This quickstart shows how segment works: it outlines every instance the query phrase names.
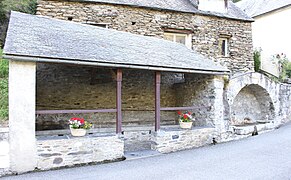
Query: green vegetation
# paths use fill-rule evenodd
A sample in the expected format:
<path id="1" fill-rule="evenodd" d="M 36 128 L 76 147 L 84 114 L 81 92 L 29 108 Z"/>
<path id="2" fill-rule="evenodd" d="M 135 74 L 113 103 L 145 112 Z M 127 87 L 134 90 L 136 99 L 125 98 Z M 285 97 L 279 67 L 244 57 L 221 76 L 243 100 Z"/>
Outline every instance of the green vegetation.
<path id="1" fill-rule="evenodd" d="M 286 57 L 285 55 L 285 57 L 281 57 L 279 60 L 279 62 L 281 66 L 280 79 L 280 80 L 284 81 L 289 78 L 290 80 L 291 76 L 291 63 Z"/>
<path id="2" fill-rule="evenodd" d="M 7 12 L 11 11 L 9 10 L 24 12 L 24 13 L 35 14 L 36 12 L 36 8 L 37 4 L 36 0 L 3 0 L 4 10 Z"/>
<path id="3" fill-rule="evenodd" d="M 260 71 L 261 61 L 261 51 L 259 50 L 255 50 L 254 53 L 253 57 L 254 55 L 254 66 L 255 72 L 259 72 Z"/>
<path id="4" fill-rule="evenodd" d="M 2 56 L 2 49 L 0 49 L 0 85 L 0 123 L 4 121 L 8 120 L 8 61 L 1 58 Z"/>
<path id="5" fill-rule="evenodd" d="M 38 0 L 0 0 L 0 47 L 3 47 L 4 45 L 4 41 L 6 36 L 7 26 L 8 28 L 9 13 L 11 10 L 25 13 L 34 14 L 36 13 L 37 1 Z"/>

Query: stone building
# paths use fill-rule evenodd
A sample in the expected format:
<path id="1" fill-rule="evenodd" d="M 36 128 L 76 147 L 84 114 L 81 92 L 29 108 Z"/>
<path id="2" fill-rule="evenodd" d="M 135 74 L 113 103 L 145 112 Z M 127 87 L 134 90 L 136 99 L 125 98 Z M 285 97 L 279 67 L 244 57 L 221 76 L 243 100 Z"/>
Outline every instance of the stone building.
<path id="1" fill-rule="evenodd" d="M 274 82 L 262 74 L 253 72 L 251 24 L 252 19 L 248 17 L 231 2 L 223 0 L 204 1 L 188 0 L 160 1 L 100 0 L 39 0 L 37 14 L 43 16 L 35 16 L 12 12 L 8 33 L 4 50 L 5 58 L 10 60 L 9 104 L 10 172 L 26 172 L 35 168 L 46 169 L 72 165 L 121 159 L 125 151 L 132 151 L 150 149 L 164 153 L 202 146 L 216 142 L 223 142 L 251 136 L 254 131 L 268 131 L 290 120 L 290 86 Z M 68 134 L 67 120 L 73 116 L 80 116 L 92 122 L 94 127 L 86 138 L 71 138 Z M 189 110 L 195 114 L 194 128 L 182 131 L 177 125 L 177 110 Z M 247 118 L 253 124 L 244 124 Z M 30 158 L 30 163 L 22 164 Z"/>
<path id="2" fill-rule="evenodd" d="M 209 4 L 205 1 L 198 2 L 177 0 L 170 3 L 163 1 L 93 1 L 56 1 L 38 0 L 37 14 L 54 18 L 71 21 L 148 36 L 162 38 L 181 43 L 197 52 L 230 69 L 232 74 L 253 71 L 251 25 L 252 20 L 243 13 L 231 2 L 218 0 Z M 112 86 L 113 79 L 111 71 L 105 70 L 94 70 L 86 68 L 76 70 L 75 67 L 38 65 L 37 76 L 38 87 L 37 96 L 37 110 L 64 109 L 86 109 L 110 108 L 114 107 L 114 92 Z M 154 113 L 153 90 L 150 85 L 152 83 L 151 74 L 131 71 L 124 79 L 123 110 L 124 114 L 124 125 L 148 125 L 153 123 Z M 197 119 L 205 119 L 196 125 L 214 125 L 209 108 L 211 104 L 208 98 L 204 98 L 206 92 L 212 89 L 207 87 L 211 77 L 207 76 L 196 76 L 195 94 L 191 105 L 196 104 L 200 109 L 194 110 Z M 185 74 L 165 74 L 163 78 L 162 89 L 161 105 L 165 107 L 175 107 L 188 104 L 183 104 L 177 92 L 183 85 L 187 78 Z M 65 128 L 60 121 L 66 122 L 68 117 L 56 117 L 39 115 L 37 123 L 37 130 Z M 110 127 L 110 123 L 114 124 L 114 113 L 90 117 L 97 127 Z M 176 112 L 162 112 L 163 125 L 172 125 L 176 123 Z M 87 100 L 82 100 L 83 93 L 73 89 L 74 84 L 84 82 L 86 78 L 90 86 L 78 87 L 86 94 Z M 58 72 L 58 77 L 48 76 L 52 72 Z M 206 7 L 213 8 L 207 11 Z M 103 96 L 105 90 L 108 94 Z M 67 84 L 64 89 L 63 83 Z"/>
<path id="3" fill-rule="evenodd" d="M 251 22 L 254 21 L 245 14 L 230 1 L 218 0 L 214 0 L 210 3 L 205 0 L 200 0 L 198 6 L 196 0 L 174 0 L 169 2 L 164 0 L 156 0 L 152 1 L 142 0 L 137 1 L 125 0 L 119 0 L 115 1 L 109 0 L 94 0 L 90 1 L 82 0 L 73 1 L 67 0 L 38 0 L 37 15 L 41 15 L 66 20 L 124 31 L 147 36 L 152 36 L 166 39 L 182 43 L 196 51 L 227 67 L 234 72 L 242 72 L 253 71 L 252 48 L 252 43 Z M 224 12 L 220 9 L 222 4 Z"/>

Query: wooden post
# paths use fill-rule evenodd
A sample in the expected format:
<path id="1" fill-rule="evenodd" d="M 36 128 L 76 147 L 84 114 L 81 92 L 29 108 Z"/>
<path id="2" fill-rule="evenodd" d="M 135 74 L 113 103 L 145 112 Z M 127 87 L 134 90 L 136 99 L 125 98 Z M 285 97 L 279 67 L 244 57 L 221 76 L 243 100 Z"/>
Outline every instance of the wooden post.
<path id="1" fill-rule="evenodd" d="M 122 129 L 121 130 L 122 126 L 122 95 L 121 97 L 122 91 L 122 71 L 121 69 L 117 69 L 117 76 L 116 81 L 117 81 L 116 98 L 116 110 L 117 108 L 116 117 L 116 133 L 119 134 L 121 133 Z"/>
<path id="2" fill-rule="evenodd" d="M 160 88 L 161 78 L 161 74 L 160 72 L 156 72 L 155 75 L 155 131 L 159 131 L 160 129 Z"/>

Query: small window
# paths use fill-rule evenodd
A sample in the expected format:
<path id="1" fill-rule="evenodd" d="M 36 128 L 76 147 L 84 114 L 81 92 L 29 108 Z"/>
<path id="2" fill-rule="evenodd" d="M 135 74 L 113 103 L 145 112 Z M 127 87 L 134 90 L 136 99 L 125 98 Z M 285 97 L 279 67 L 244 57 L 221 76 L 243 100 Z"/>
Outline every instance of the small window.
<path id="1" fill-rule="evenodd" d="M 191 36 L 190 34 L 174 33 L 169 33 L 165 32 L 164 35 L 164 39 L 175 42 L 183 44 L 190 49 L 191 49 L 192 44 L 191 40 Z"/>
<path id="2" fill-rule="evenodd" d="M 227 38 L 220 38 L 219 41 L 219 54 L 224 57 L 228 57 L 229 55 L 229 49 L 228 51 L 229 43 L 229 39 Z"/>

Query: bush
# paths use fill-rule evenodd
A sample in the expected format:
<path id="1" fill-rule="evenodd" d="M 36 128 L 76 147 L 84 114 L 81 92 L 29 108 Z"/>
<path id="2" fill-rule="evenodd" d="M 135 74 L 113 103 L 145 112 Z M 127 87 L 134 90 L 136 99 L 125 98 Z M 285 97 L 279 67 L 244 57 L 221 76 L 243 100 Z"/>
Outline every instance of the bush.
<path id="1" fill-rule="evenodd" d="M 254 68 L 255 72 L 259 72 L 261 65 L 261 51 L 259 50 L 255 50 L 253 55 L 254 59 Z"/>
<path id="2" fill-rule="evenodd" d="M 8 61 L 3 59 L 2 58 L 2 49 L 0 49 L 0 123 L 4 121 L 8 120 Z"/>

